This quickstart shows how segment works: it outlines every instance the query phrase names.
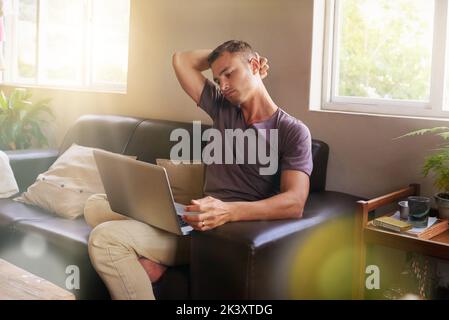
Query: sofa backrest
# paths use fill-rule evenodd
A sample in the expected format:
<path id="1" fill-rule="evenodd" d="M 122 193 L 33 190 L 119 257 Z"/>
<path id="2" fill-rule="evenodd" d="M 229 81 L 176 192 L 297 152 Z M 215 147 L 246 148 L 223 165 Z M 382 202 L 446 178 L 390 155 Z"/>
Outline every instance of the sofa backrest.
<path id="1" fill-rule="evenodd" d="M 63 141 L 60 148 L 60 154 L 66 150 L 74 143 L 85 146 L 104 149 L 112 152 L 136 156 L 139 160 L 154 163 L 157 158 L 169 159 L 171 148 L 179 142 L 177 141 L 170 141 L 170 136 L 173 130 L 180 128 L 187 130 L 191 138 L 193 135 L 193 128 L 192 123 L 187 123 L 165 120 L 145 119 L 125 116 L 107 115 L 86 115 L 81 117 L 68 132 Z M 314 168 L 311 178 L 311 192 L 317 192 L 325 190 L 329 149 L 327 144 L 318 140 L 312 140 L 312 148 Z M 202 125 L 201 132 L 211 127 L 206 125 Z M 191 160 L 193 155 L 193 147 L 191 142 Z M 203 141 L 202 148 L 207 144 Z"/>
<path id="2" fill-rule="evenodd" d="M 138 159 L 146 162 L 155 163 L 157 158 L 169 159 L 171 149 L 180 141 L 170 141 L 170 136 L 173 131 L 177 129 L 184 129 L 189 133 L 189 137 L 193 137 L 193 128 L 192 123 L 187 123 L 163 120 L 156 120 L 146 119 L 138 125 L 125 151 L 125 155 L 130 155 L 137 156 Z M 193 160 L 193 144 L 190 142 L 190 156 L 189 160 Z M 206 125 L 201 125 L 201 134 L 211 126 Z M 207 143 L 202 142 L 201 150 Z"/>
<path id="3" fill-rule="evenodd" d="M 105 115 L 84 115 L 78 119 L 74 125 L 69 130 L 64 138 L 59 150 L 60 154 L 67 150 L 73 143 L 84 146 L 104 149 L 116 153 L 124 153 L 127 146 L 137 127 L 144 119 L 125 116 Z"/>

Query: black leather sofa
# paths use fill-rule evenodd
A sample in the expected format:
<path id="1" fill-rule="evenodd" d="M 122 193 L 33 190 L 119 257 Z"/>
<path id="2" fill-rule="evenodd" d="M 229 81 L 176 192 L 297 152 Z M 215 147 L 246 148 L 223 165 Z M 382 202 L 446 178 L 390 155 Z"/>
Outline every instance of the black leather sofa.
<path id="1" fill-rule="evenodd" d="M 325 264 L 335 251 L 350 246 L 352 230 L 349 223 L 337 231 L 342 237 L 325 234 L 320 238 L 318 233 L 341 220 L 352 221 L 357 197 L 342 193 L 325 190 L 329 148 L 324 142 L 313 140 L 314 171 L 311 178 L 311 191 L 302 220 L 240 222 L 230 223 L 211 231 L 192 234 L 191 259 L 190 265 L 170 268 L 155 286 L 155 294 L 158 299 L 276 299 L 321 298 L 314 278 L 318 277 L 316 269 Z M 76 265 L 80 271 L 80 288 L 72 290 L 78 299 L 109 299 L 108 292 L 90 263 L 87 248 L 88 239 L 91 229 L 82 218 L 72 221 L 55 216 L 39 208 L 25 205 L 8 199 L 0 199 L 0 257 L 42 277 L 62 287 L 66 287 L 67 266 Z M 87 115 L 80 118 L 68 132 L 59 150 L 32 150 L 7 152 L 20 189 L 24 190 L 33 183 L 38 174 L 45 171 L 72 143 L 105 149 L 114 152 L 130 155 L 137 155 L 139 160 L 154 163 L 156 158 L 169 158 L 170 148 L 177 142 L 170 142 L 170 134 L 173 129 L 184 128 L 192 133 L 192 125 L 188 123 L 108 115 Z M 349 286 L 330 298 L 350 298 Z M 303 263 L 309 264 L 308 271 L 304 271 Z M 345 262 L 349 268 L 351 263 L 349 256 Z M 295 275 L 295 267 L 299 273 Z"/>

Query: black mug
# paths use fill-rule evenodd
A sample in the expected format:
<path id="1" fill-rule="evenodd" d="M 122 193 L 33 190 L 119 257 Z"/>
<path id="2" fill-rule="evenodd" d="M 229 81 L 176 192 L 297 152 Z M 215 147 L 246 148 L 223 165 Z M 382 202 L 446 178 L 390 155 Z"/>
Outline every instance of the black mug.
<path id="1" fill-rule="evenodd" d="M 427 197 L 413 196 L 408 197 L 409 217 L 409 221 L 412 225 L 414 227 L 422 228 L 427 227 L 430 209 L 430 198 Z"/>

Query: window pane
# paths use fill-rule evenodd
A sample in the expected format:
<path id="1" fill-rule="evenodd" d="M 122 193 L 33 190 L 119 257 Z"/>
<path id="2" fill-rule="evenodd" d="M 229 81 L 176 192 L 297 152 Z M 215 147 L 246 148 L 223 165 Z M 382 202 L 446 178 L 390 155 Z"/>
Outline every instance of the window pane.
<path id="1" fill-rule="evenodd" d="M 36 22 L 37 14 L 37 0 L 20 0 L 18 8 L 18 30 L 17 34 L 18 52 L 17 56 L 18 60 L 17 68 L 18 66 L 17 74 L 19 78 L 34 79 L 36 75 L 36 38 L 37 26 Z"/>
<path id="2" fill-rule="evenodd" d="M 83 56 L 84 8 L 84 1 L 80 0 L 41 0 L 41 53 L 40 60 L 42 73 L 42 77 L 45 82 L 56 83 L 71 83 L 82 84 Z"/>
<path id="3" fill-rule="evenodd" d="M 94 0 L 93 13 L 93 55 L 92 59 L 93 77 L 94 83 L 103 82 L 108 82 L 124 84 L 127 82 L 129 25 L 130 0 Z"/>
<path id="4" fill-rule="evenodd" d="M 335 86 L 337 96 L 344 96 L 389 99 L 428 101 L 430 93 L 430 83 L 434 13 L 434 1 L 421 0 L 340 0 L 340 20 L 337 52 L 338 54 L 337 82 Z"/>

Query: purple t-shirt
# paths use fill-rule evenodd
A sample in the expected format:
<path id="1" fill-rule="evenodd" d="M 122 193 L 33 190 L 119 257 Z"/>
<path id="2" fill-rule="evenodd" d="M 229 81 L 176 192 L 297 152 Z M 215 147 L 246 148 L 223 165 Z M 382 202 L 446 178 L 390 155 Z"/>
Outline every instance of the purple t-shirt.
<path id="1" fill-rule="evenodd" d="M 248 129 L 265 131 L 266 155 L 270 153 L 270 129 L 277 129 L 278 134 L 277 161 L 278 165 L 276 173 L 268 175 L 261 174 L 259 169 L 269 167 L 267 163 L 262 164 L 257 160 L 255 164 L 248 161 L 248 141 L 245 142 L 244 164 L 238 164 L 235 157 L 231 164 L 225 164 L 225 148 L 223 145 L 223 158 L 221 164 L 213 163 L 206 166 L 206 176 L 204 190 L 205 194 L 224 201 L 255 201 L 265 199 L 280 193 L 280 173 L 284 170 L 299 170 L 310 176 L 313 168 L 311 141 L 311 136 L 308 128 L 300 121 L 279 108 L 269 119 L 247 126 L 241 108 L 232 104 L 222 95 L 219 89 L 211 81 L 207 80 L 198 105 L 209 114 L 213 121 L 213 128 L 219 130 L 223 139 L 223 144 L 225 145 L 225 129 L 240 129 L 244 131 Z M 209 143 L 213 142 L 212 138 Z"/>

